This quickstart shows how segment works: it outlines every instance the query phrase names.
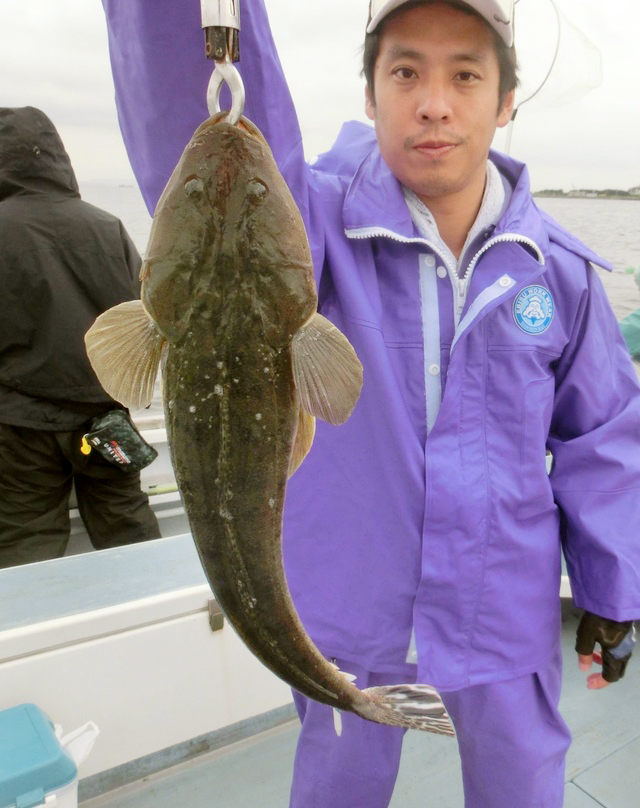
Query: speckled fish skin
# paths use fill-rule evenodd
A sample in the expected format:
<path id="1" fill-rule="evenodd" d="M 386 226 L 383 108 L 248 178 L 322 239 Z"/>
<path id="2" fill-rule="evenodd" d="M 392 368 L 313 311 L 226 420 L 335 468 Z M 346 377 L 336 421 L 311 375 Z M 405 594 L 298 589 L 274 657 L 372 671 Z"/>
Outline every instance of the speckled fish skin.
<path id="1" fill-rule="evenodd" d="M 214 117 L 197 130 L 159 203 L 144 269 L 142 301 L 169 345 L 163 373 L 167 429 L 174 468 L 200 558 L 220 606 L 245 643 L 272 670 L 302 692 L 347 708 L 349 702 L 335 691 L 355 689 L 316 651 L 298 618 L 287 588 L 281 552 L 282 513 L 291 452 L 299 417 L 299 407 L 293 383 L 289 348 L 292 337 L 315 313 L 317 301 L 308 243 L 300 215 L 261 135 L 246 119 L 238 128 Z"/>
<path id="2" fill-rule="evenodd" d="M 281 549 L 282 514 L 291 455 L 301 410 L 292 372 L 291 339 L 315 313 L 317 302 L 310 252 L 301 216 L 260 132 L 245 118 L 236 127 L 225 122 L 223 113 L 204 123 L 195 133 L 158 204 L 143 272 L 143 305 L 168 343 L 163 368 L 166 423 L 175 473 L 203 567 L 220 606 L 243 641 L 266 666 L 300 692 L 316 700 L 384 723 L 412 726 L 412 721 L 379 704 L 379 698 L 350 684 L 316 649 L 299 619 L 287 588 Z M 434 705 L 435 726 L 439 726 L 440 706 Z"/>

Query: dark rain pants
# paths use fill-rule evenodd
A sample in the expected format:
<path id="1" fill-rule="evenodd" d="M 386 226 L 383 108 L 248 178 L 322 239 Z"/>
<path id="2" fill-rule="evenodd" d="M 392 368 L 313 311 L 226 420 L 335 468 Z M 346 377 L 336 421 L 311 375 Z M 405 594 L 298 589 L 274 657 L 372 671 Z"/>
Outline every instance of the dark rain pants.
<path id="1" fill-rule="evenodd" d="M 0 424 L 0 568 L 56 558 L 64 555 L 70 535 L 69 498 L 74 483 L 79 512 L 95 549 L 103 549 L 161 537 L 158 522 L 149 505 L 148 496 L 140 490 L 140 474 L 128 474 L 105 460 L 94 450 L 88 457 L 79 452 L 84 429 L 64 432 L 50 432 Z"/>

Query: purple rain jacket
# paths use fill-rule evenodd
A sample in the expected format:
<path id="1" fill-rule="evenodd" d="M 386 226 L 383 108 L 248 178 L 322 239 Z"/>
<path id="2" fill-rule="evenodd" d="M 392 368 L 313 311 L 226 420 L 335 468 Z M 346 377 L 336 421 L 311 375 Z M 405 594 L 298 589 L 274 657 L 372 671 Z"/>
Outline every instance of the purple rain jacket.
<path id="1" fill-rule="evenodd" d="M 444 690 L 515 677 L 535 670 L 550 660 L 558 643 L 561 554 L 564 549 L 576 604 L 615 621 L 640 618 L 640 398 L 636 377 L 617 324 L 592 264 L 607 265 L 535 207 L 524 165 L 495 153 L 491 157 L 515 189 L 508 210 L 477 251 L 462 310 L 458 313 L 451 274 L 437 271 L 442 260 L 414 228 L 401 188 L 382 160 L 370 126 L 345 124 L 333 148 L 311 167 L 304 161 L 298 124 L 270 33 L 263 0 L 243 0 L 240 67 L 247 87 L 246 113 L 264 132 L 306 220 L 316 270 L 320 310 L 348 336 L 364 365 L 363 393 L 350 420 L 340 428 L 319 423 L 313 449 L 289 483 L 285 517 L 284 551 L 287 575 L 295 604 L 311 636 L 325 654 L 353 660 L 371 670 L 416 672 L 405 663 L 413 627 L 418 651 L 418 679 Z M 120 122 L 134 170 L 151 210 L 195 127 L 207 116 L 205 96 L 212 65 L 204 60 L 198 0 L 105 0 Z M 550 477 L 544 461 L 547 447 L 555 459 Z"/>

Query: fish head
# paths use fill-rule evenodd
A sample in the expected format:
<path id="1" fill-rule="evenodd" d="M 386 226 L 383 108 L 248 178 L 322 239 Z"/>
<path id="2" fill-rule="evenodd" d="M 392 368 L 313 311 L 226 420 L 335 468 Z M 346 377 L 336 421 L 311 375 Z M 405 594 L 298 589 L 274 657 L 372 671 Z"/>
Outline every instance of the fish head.
<path id="1" fill-rule="evenodd" d="M 292 334 L 315 312 L 316 300 L 310 252 L 302 218 L 262 134 L 251 122 L 244 118 L 234 125 L 226 121 L 226 113 L 219 113 L 203 123 L 194 133 L 159 200 L 141 273 L 143 302 L 159 330 L 171 343 L 190 330 L 193 317 L 219 318 L 235 307 L 246 312 L 259 310 L 261 321 L 272 340 L 279 340 L 284 332 Z"/>

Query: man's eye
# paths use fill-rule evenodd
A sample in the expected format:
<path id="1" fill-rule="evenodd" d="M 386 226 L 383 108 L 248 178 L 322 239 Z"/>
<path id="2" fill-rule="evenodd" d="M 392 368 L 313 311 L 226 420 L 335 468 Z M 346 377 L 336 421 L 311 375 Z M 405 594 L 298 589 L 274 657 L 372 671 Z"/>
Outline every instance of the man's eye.
<path id="1" fill-rule="evenodd" d="M 410 68 L 405 67 L 401 67 L 394 70 L 394 75 L 398 76 L 400 79 L 409 80 L 415 76 L 415 72 Z"/>
<path id="2" fill-rule="evenodd" d="M 464 82 L 468 82 L 472 81 L 478 77 L 475 74 L 469 71 L 461 71 L 458 75 L 459 79 Z"/>

